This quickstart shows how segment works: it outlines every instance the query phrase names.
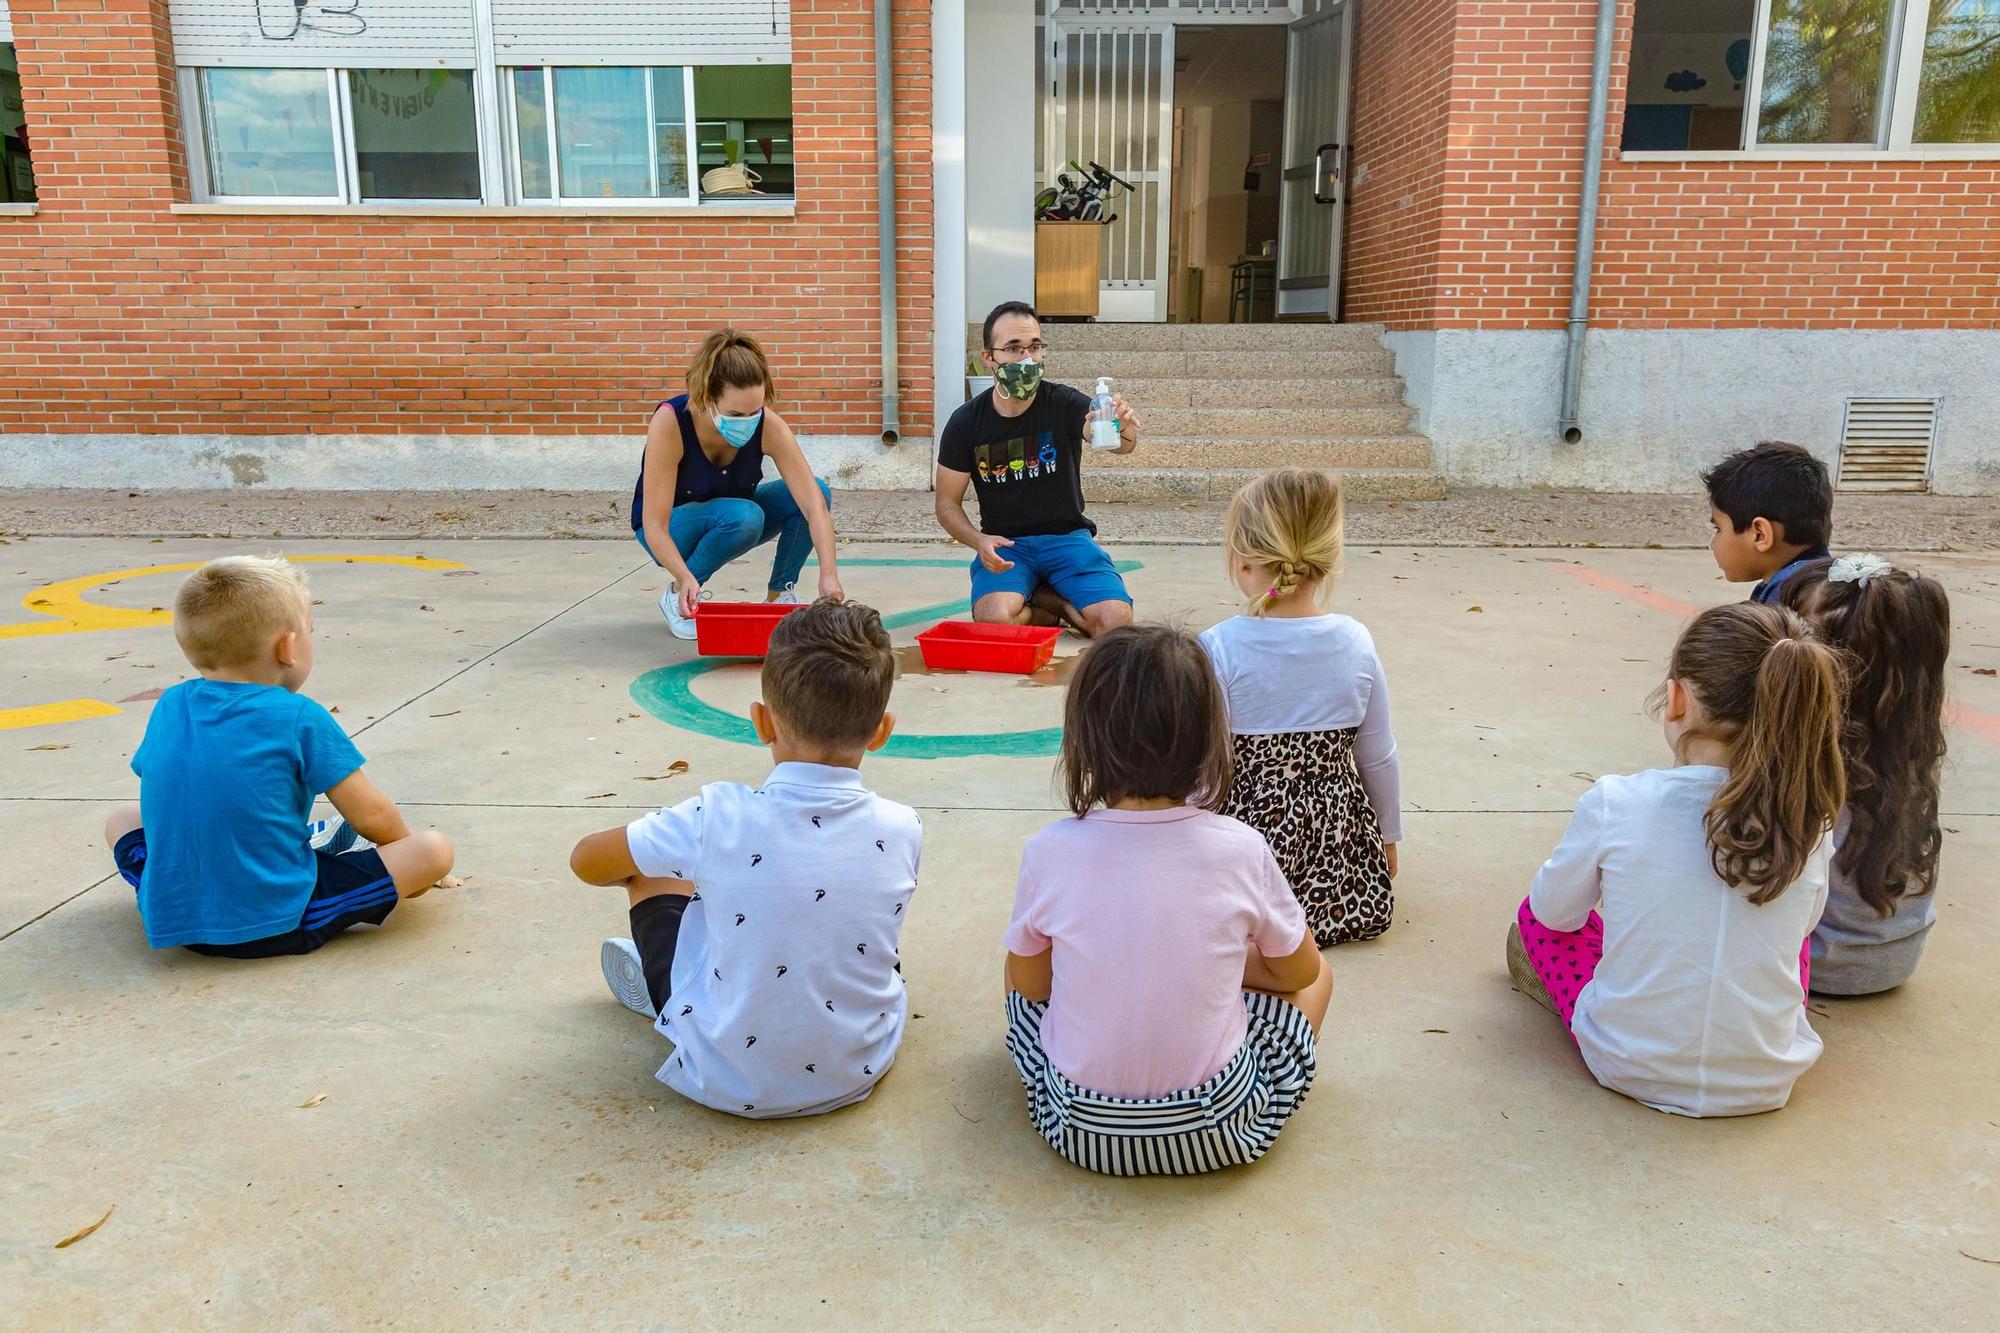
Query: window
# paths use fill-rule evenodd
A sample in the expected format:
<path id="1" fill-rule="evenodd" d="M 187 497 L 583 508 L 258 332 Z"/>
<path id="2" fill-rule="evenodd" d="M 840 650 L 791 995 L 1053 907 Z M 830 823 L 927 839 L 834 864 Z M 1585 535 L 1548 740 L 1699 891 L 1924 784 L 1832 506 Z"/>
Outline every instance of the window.
<path id="1" fill-rule="evenodd" d="M 472 70 L 412 70 L 350 70 L 347 76 L 358 193 L 363 202 L 406 200 L 479 200 L 483 190 Z"/>
<path id="2" fill-rule="evenodd" d="M 14 45 L 9 41 L 0 41 L 0 203 L 30 203 L 36 200 L 35 184 L 30 155 L 22 92 Z"/>
<path id="3" fill-rule="evenodd" d="M 542 67 L 509 70 L 518 193 L 523 202 L 661 201 L 757 195 L 789 197 L 794 191 L 790 69 L 786 66 L 723 66 L 699 68 L 662 67 Z M 696 140 L 695 169 L 690 171 L 690 123 Z M 710 174 L 732 166 L 748 172 Z"/>
<path id="4" fill-rule="evenodd" d="M 1813 148 L 1861 152 L 1938 144 L 2000 144 L 2000 0 L 1637 0 L 1622 147 L 1628 150 L 1755 149 Z"/>

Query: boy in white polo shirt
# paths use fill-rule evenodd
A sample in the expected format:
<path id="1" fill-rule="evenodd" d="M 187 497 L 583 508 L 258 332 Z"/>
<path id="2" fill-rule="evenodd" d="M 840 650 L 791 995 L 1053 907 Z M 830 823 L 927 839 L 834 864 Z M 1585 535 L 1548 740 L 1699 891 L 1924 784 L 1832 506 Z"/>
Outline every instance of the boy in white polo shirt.
<path id="1" fill-rule="evenodd" d="M 761 788 L 715 782 L 680 804 L 580 840 L 570 866 L 586 882 L 627 888 L 633 937 L 606 939 L 601 960 L 611 991 L 625 1006 L 649 1017 L 676 1048 L 656 1076 L 685 1097 L 718 1110 L 753 1118 L 810 1115 L 864 1100 L 896 1056 L 908 1012 L 898 954 L 900 931 L 917 882 L 922 830 L 915 811 L 867 791 L 857 771 L 863 755 L 887 743 L 894 721 L 886 710 L 896 670 L 890 640 L 875 610 L 824 599 L 779 621 L 762 670 L 763 700 L 751 706 L 751 722 L 778 762 Z"/>

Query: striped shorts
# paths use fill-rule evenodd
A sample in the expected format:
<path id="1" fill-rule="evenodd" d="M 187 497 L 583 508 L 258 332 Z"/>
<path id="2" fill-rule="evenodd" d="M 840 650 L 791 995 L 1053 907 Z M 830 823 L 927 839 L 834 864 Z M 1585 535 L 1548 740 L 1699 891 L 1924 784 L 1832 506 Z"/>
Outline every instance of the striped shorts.
<path id="1" fill-rule="evenodd" d="M 1316 1042 L 1309 1023 L 1300 1009 L 1269 994 L 1244 992 L 1249 1021 L 1245 1043 L 1225 1068 L 1197 1088 L 1156 1098 L 1121 1098 L 1096 1093 L 1071 1082 L 1047 1061 L 1039 1031 L 1047 1006 L 1009 993 L 1006 1043 L 1026 1090 L 1031 1118 L 1038 1132 L 1062 1157 L 1083 1168 L 1111 1175 L 1192 1175 L 1255 1161 L 1270 1149 L 1285 1122 L 1303 1101 L 1316 1073 Z"/>

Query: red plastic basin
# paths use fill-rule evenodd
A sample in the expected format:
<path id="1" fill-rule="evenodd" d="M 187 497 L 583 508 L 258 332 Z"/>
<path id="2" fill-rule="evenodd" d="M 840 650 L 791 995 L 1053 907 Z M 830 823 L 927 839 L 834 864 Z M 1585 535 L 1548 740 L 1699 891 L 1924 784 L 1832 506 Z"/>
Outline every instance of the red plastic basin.
<path id="1" fill-rule="evenodd" d="M 697 647 L 699 655 L 756 658 L 767 656 L 771 636 L 779 620 L 803 607 L 797 604 L 739 603 L 701 603 L 696 612 Z"/>
<path id="2" fill-rule="evenodd" d="M 961 621 L 945 621 L 917 636 L 924 662 L 932 669 L 1031 674 L 1051 661 L 1059 628 L 984 624 Z"/>

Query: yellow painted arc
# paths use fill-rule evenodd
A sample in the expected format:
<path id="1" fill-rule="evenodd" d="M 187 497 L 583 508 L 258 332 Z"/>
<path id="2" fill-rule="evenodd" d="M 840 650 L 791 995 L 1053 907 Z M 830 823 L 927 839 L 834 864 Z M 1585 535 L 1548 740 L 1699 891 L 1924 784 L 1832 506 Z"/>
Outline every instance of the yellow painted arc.
<path id="1" fill-rule="evenodd" d="M 112 704 L 93 699 L 79 698 L 18 708 L 0 709 L 0 731 L 59 724 L 120 714 L 123 710 Z"/>
<path id="2" fill-rule="evenodd" d="M 0 625 L 0 640 L 51 635 L 147 627 L 172 623 L 171 611 L 106 606 L 89 601 L 84 595 L 107 583 L 148 576 L 190 571 L 200 568 L 204 562 L 190 562 L 131 568 L 80 577 L 40 586 L 23 598 L 23 606 L 40 620 Z M 387 565 L 427 570 L 448 570 L 466 568 L 461 563 L 422 556 L 336 554 L 288 556 L 295 563 L 341 563 Z"/>

